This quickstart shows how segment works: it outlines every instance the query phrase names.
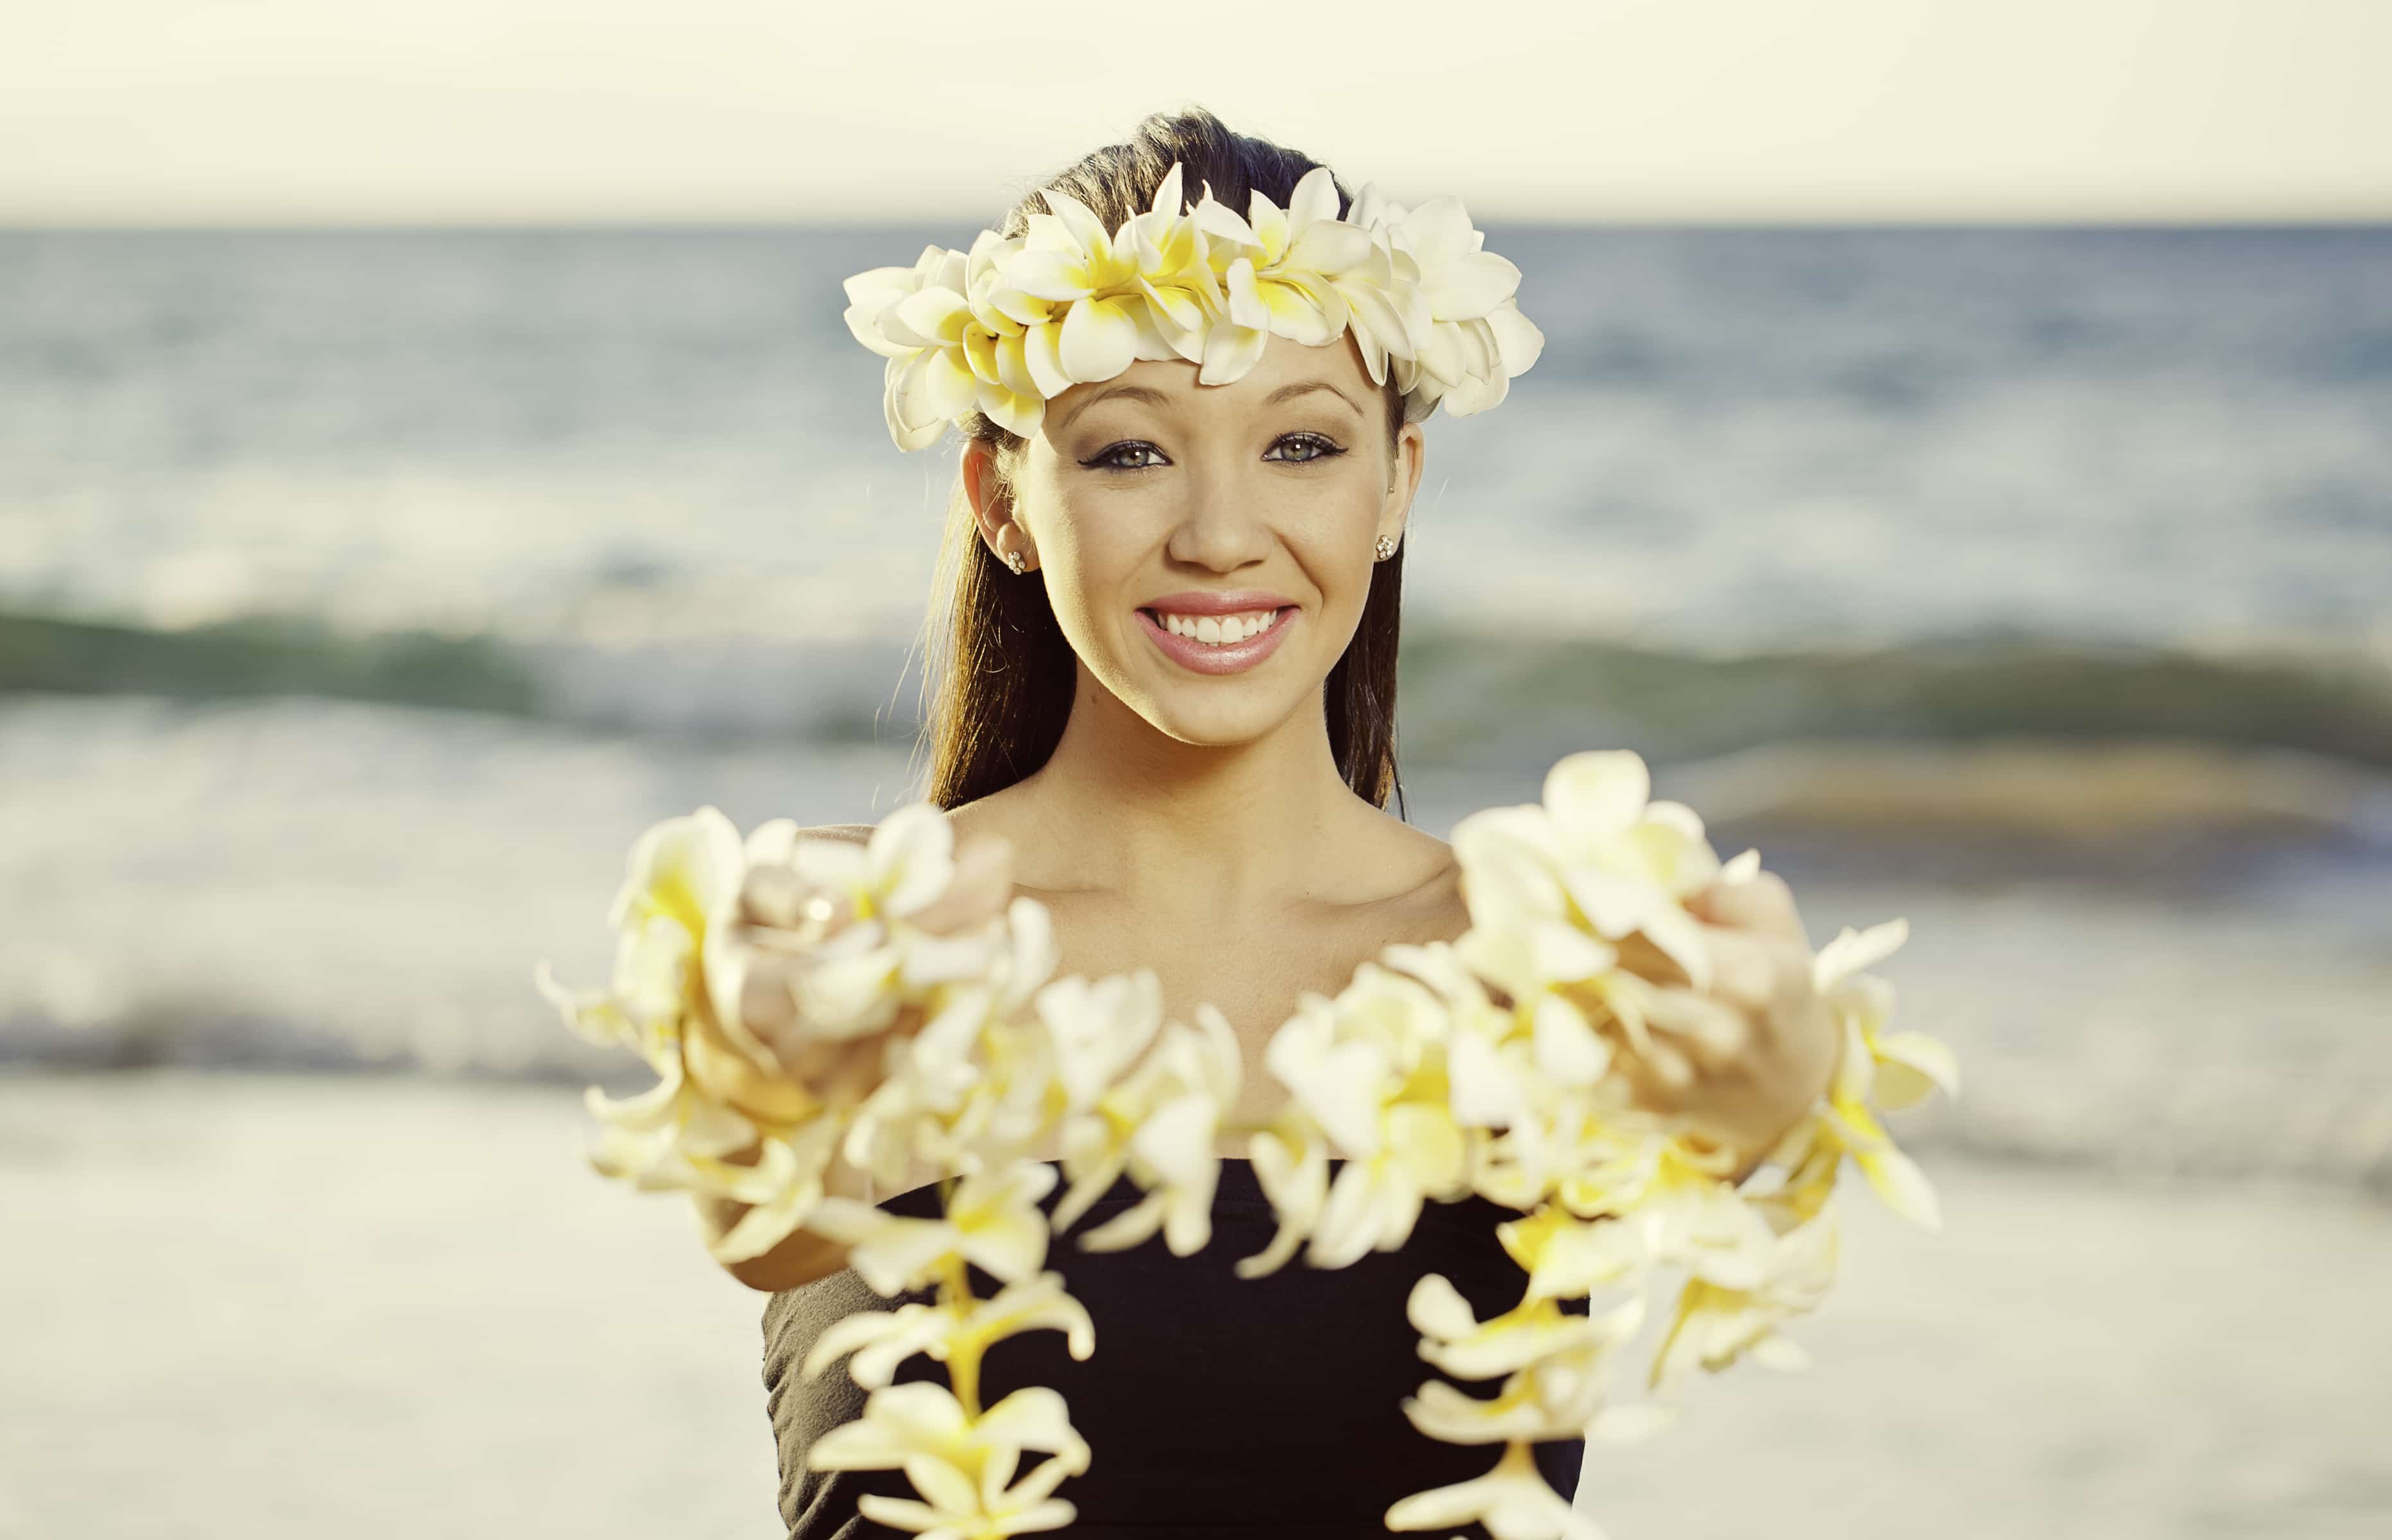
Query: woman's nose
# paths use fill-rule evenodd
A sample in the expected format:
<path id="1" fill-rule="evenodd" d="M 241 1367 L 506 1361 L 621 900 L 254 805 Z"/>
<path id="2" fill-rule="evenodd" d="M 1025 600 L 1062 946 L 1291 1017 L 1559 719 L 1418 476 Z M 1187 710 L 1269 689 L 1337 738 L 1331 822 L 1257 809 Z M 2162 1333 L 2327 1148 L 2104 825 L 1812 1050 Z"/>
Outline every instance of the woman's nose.
<path id="1" fill-rule="evenodd" d="M 1267 505 L 1262 490 L 1233 471 L 1202 470 L 1185 478 L 1186 500 L 1168 549 L 1175 559 L 1216 570 L 1228 570 L 1268 556 L 1272 537 L 1264 511 Z"/>

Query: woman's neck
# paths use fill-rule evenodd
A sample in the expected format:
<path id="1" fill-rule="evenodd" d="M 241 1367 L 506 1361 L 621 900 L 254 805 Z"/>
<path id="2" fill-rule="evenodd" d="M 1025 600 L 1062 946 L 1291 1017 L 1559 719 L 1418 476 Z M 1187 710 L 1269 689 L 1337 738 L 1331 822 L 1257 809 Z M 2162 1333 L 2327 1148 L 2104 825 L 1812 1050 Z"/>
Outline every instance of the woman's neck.
<path id="1" fill-rule="evenodd" d="M 1164 735 L 1082 670 L 1079 694 L 1056 751 L 1019 789 L 1037 836 L 1020 854 L 1018 871 L 1024 886 L 1060 891 L 1101 891 L 1151 914 L 1199 924 L 1299 897 L 1330 896 L 1335 886 L 1336 851 L 1352 849 L 1358 815 L 1374 812 L 1344 781 L 1335 763 L 1319 698 L 1260 738 L 1223 746 L 1187 744 Z"/>

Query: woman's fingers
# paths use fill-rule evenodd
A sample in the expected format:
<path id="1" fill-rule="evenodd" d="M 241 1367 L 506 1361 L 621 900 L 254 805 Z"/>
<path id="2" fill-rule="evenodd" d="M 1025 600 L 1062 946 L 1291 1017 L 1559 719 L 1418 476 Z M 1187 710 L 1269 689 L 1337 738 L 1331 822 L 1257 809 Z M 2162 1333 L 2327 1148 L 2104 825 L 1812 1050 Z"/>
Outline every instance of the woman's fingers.
<path id="1" fill-rule="evenodd" d="M 1750 929 L 1809 944 L 1790 888 L 1776 874 L 1762 869 L 1746 882 L 1732 884 L 1714 882 L 1688 896 L 1684 906 L 1697 918 L 1715 925 Z"/>
<path id="2" fill-rule="evenodd" d="M 1737 1005 L 1757 1010 L 1768 1004 L 1781 990 L 1785 970 L 1799 964 L 1808 976 L 1808 950 L 1795 948 L 1777 934 L 1697 921 L 1711 964 L 1710 992 Z M 1664 986 L 1685 986 L 1691 981 L 1679 964 L 1638 931 L 1618 944 L 1619 964 L 1632 972 Z"/>

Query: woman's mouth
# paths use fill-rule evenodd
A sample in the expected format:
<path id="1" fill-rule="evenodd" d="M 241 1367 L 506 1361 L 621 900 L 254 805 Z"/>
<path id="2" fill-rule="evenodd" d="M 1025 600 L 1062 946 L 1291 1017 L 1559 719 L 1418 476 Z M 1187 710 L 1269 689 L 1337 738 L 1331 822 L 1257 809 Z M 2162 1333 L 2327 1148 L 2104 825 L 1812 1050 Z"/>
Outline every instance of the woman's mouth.
<path id="1" fill-rule="evenodd" d="M 1242 612 L 1231 615 L 1189 615 L 1138 609 L 1141 626 L 1165 655 L 1193 671 L 1215 674 L 1235 673 L 1254 666 L 1270 654 L 1299 615 L 1299 606 L 1288 605 L 1274 609 Z"/>

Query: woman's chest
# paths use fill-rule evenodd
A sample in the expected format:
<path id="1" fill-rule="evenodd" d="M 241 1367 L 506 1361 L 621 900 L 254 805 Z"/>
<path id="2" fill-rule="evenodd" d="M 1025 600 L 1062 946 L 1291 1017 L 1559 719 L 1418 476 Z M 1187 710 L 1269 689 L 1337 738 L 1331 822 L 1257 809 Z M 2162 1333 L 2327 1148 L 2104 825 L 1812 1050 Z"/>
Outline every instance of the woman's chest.
<path id="1" fill-rule="evenodd" d="M 1346 987 L 1359 965 L 1377 957 L 1389 944 L 1450 940 L 1468 924 L 1457 897 L 1431 893 L 1409 902 L 1320 914 L 1280 914 L 1238 924 L 1183 928 L 1157 925 L 1148 918 L 1097 903 L 1051 903 L 1060 973 L 1097 977 L 1150 967 L 1161 985 L 1164 1022 L 1193 1023 L 1199 1003 L 1219 1009 L 1237 1040 L 1243 1067 L 1240 1099 L 1231 1115 L 1241 1120 L 1266 1118 L 1285 1100 L 1285 1092 L 1264 1068 L 1264 1050 L 1306 992 L 1333 997 Z M 1223 1138 L 1222 1155 L 1244 1156 L 1245 1135 Z"/>

